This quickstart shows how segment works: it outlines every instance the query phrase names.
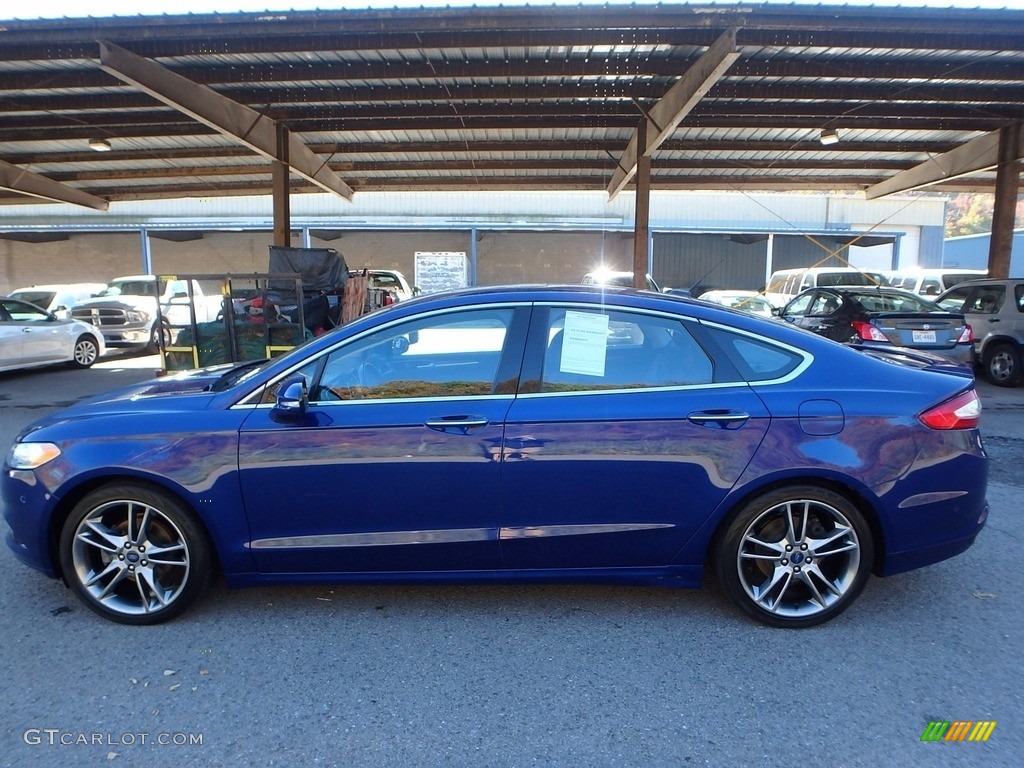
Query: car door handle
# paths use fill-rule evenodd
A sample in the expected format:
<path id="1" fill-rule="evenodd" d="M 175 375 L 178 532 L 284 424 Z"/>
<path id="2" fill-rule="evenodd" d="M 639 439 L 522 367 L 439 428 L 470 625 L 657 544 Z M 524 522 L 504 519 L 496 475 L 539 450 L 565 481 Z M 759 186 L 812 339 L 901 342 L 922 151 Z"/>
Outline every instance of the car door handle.
<path id="1" fill-rule="evenodd" d="M 694 412 L 688 415 L 688 420 L 698 425 L 722 429 L 737 429 L 751 418 L 747 412 L 722 409 Z"/>
<path id="2" fill-rule="evenodd" d="M 438 431 L 449 433 L 453 433 L 468 434 L 472 431 L 485 426 L 489 423 L 487 419 L 482 417 L 461 415 L 459 416 L 451 416 L 428 420 L 424 424 L 429 428 Z"/>

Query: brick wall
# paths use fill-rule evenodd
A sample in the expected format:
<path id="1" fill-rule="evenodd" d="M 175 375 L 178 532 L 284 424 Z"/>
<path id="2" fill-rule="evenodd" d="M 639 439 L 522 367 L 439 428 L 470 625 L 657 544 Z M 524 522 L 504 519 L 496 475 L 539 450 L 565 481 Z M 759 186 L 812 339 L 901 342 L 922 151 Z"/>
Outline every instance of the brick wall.
<path id="1" fill-rule="evenodd" d="M 477 246 L 477 284 L 486 285 L 517 283 L 574 283 L 602 263 L 614 269 L 629 269 L 632 259 L 632 236 L 622 233 L 516 232 L 479 231 Z M 0 239 L 0 294 L 29 285 L 49 283 L 101 282 L 122 275 L 144 272 L 140 233 L 73 233 L 68 240 L 48 243 L 23 243 Z M 191 241 L 177 242 L 151 237 L 150 244 L 153 271 L 158 274 L 202 274 L 267 272 L 268 249 L 273 239 L 271 232 L 213 232 Z M 336 240 L 312 239 L 312 246 L 333 248 L 343 255 L 350 268 L 371 267 L 401 270 L 411 282 L 414 276 L 414 254 L 418 251 L 452 251 L 470 253 L 469 230 L 455 231 L 342 231 Z"/>

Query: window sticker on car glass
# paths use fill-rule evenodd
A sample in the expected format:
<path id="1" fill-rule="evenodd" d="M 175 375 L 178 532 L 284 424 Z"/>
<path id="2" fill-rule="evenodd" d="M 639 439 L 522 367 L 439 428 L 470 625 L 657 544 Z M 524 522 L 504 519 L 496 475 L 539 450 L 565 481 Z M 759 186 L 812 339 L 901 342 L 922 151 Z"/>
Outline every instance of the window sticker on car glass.
<path id="1" fill-rule="evenodd" d="M 604 376 L 609 330 L 609 320 L 607 315 L 581 312 L 566 311 L 564 323 L 563 340 L 560 362 L 560 371 L 595 376 Z"/>

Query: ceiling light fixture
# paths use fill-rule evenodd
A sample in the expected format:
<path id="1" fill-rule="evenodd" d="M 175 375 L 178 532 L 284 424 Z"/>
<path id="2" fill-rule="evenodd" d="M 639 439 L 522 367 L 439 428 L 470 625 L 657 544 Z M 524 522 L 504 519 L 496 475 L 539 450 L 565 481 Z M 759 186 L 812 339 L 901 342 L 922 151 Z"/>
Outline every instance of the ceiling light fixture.
<path id="1" fill-rule="evenodd" d="M 836 129 L 823 129 L 820 134 L 820 143 L 823 145 L 831 145 L 839 142 L 839 135 Z"/>
<path id="2" fill-rule="evenodd" d="M 112 149 L 111 145 L 107 140 L 101 139 L 90 139 L 88 144 L 91 149 L 98 152 L 106 152 Z"/>

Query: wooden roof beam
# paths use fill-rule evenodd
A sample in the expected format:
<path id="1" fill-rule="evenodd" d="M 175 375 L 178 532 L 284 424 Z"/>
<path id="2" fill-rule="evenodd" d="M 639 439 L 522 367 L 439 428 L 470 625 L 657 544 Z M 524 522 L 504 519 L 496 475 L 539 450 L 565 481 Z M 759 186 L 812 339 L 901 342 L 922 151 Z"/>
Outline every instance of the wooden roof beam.
<path id="1" fill-rule="evenodd" d="M 640 130 L 635 130 L 625 150 L 617 162 L 618 166 L 608 187 L 609 198 L 614 199 L 636 173 L 639 156 L 649 157 L 663 142 L 669 138 L 679 124 L 741 55 L 736 43 L 736 28 L 730 28 L 717 39 L 708 49 L 662 97 L 643 118 L 647 121 L 645 146 L 638 147 Z"/>
<path id="2" fill-rule="evenodd" d="M 158 100 L 250 148 L 272 161 L 285 162 L 278 149 L 278 123 L 256 111 L 171 71 L 159 63 L 146 59 L 110 43 L 100 41 L 100 65 L 103 70 L 136 87 Z M 315 154 L 296 136 L 285 128 L 286 134 L 288 163 L 291 170 L 314 184 L 347 200 L 352 200 L 353 191 L 328 165 L 328 160 Z"/>

